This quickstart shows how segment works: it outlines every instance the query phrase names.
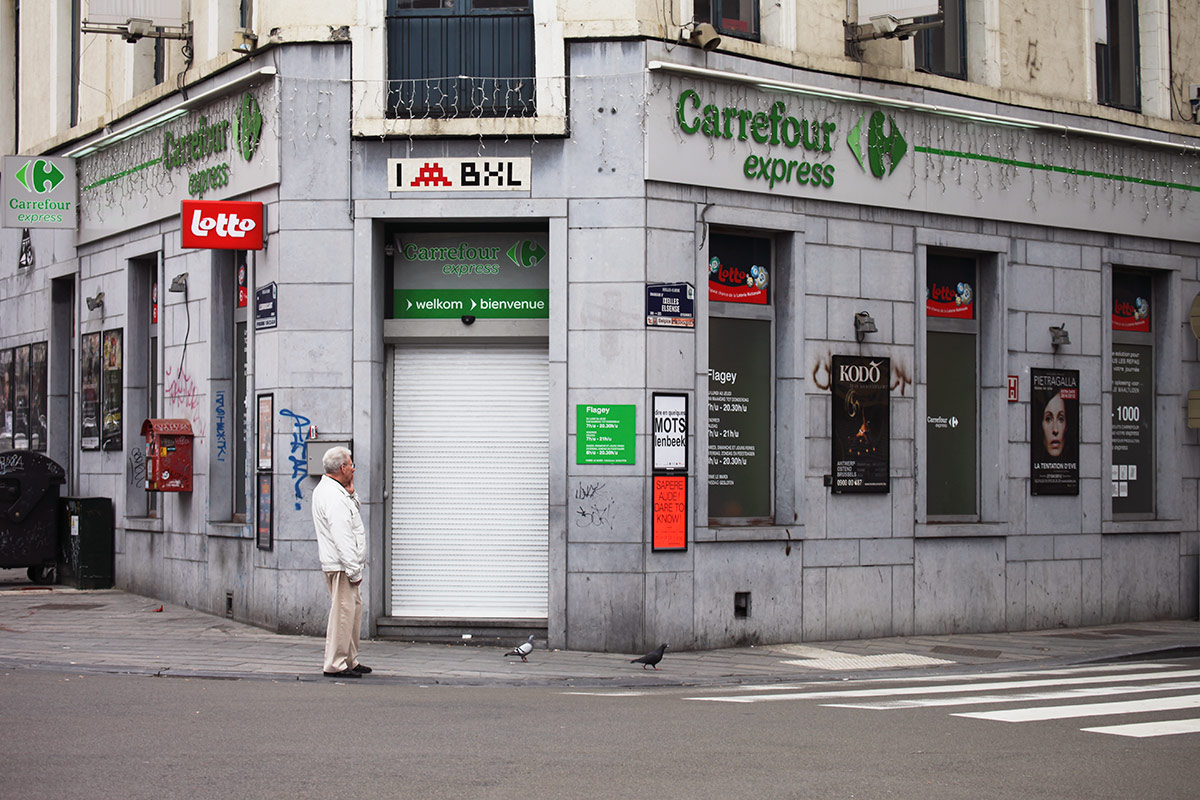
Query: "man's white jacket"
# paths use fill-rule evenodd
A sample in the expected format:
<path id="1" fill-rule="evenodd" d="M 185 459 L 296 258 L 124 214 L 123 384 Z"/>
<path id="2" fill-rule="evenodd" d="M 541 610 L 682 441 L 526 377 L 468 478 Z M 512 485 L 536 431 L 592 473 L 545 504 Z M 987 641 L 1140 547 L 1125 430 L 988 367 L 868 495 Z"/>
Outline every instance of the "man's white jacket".
<path id="1" fill-rule="evenodd" d="M 312 515 L 317 538 L 319 556 L 323 572 L 345 571 L 350 582 L 358 582 L 362 577 L 366 561 L 366 541 L 365 530 L 359 511 L 359 499 L 357 493 L 350 493 L 337 481 L 325 474 L 312 494 Z"/>

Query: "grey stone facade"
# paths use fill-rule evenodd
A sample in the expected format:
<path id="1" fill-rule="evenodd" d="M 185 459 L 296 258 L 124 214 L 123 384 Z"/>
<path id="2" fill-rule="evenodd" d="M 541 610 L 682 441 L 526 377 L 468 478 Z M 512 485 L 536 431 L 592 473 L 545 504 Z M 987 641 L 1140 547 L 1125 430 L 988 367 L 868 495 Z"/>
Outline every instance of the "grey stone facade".
<path id="1" fill-rule="evenodd" d="M 55 281 L 76 281 L 75 300 L 105 290 L 103 318 L 81 311 L 80 330 L 134 329 L 132 259 L 161 257 L 160 280 L 190 273 L 190 330 L 178 295 L 160 293 L 162 366 L 174 368 L 184 358 L 195 387 L 184 394 L 159 370 L 165 417 L 192 412 L 209 430 L 192 495 L 163 496 L 158 518 L 145 518 L 129 469 L 140 419 L 125 422 L 125 452 L 80 452 L 74 438 L 52 432 L 50 455 L 73 465 L 71 494 L 113 496 L 117 510 L 117 577 L 122 588 L 282 631 L 322 633 L 328 604 L 317 566 L 308 501 L 315 481 L 292 474 L 293 431 L 278 412 L 286 408 L 318 425 L 323 438 L 353 440 L 371 552 L 368 627 L 388 615 L 389 360 L 404 340 L 385 335 L 386 233 L 391 224 L 537 222 L 550 234 L 550 306 L 546 332 L 550 359 L 549 640 L 552 647 L 633 653 L 666 640 L 678 649 L 893 635 L 1032 629 L 1196 615 L 1200 447 L 1185 423 L 1186 391 L 1200 379 L 1196 345 L 1186 325 L 1187 307 L 1200 288 L 1200 244 L 992 219 L 981 213 L 956 216 L 706 186 L 700 164 L 693 184 L 645 180 L 646 131 L 669 121 L 646 116 L 646 62 L 667 55 L 659 43 L 572 43 L 569 136 L 537 139 L 352 139 L 349 44 L 278 48 L 278 117 L 268 121 L 280 155 L 279 181 L 239 197 L 267 203 L 269 242 L 255 261 L 251 288 L 274 281 L 279 287 L 279 327 L 254 334 L 250 396 L 274 394 L 274 549 L 259 550 L 250 523 L 231 523 L 229 491 L 212 478 L 213 393 L 229 386 L 219 293 L 225 262 L 207 251 L 181 251 L 177 215 L 75 248 L 69 234 L 35 231 L 36 268 L 0 274 L 0 348 L 41 340 L 51 341 L 51 431 L 67 431 L 78 367 L 61 356 L 70 339 L 50 292 Z M 707 235 L 721 229 L 762 232 L 774 240 L 774 525 L 710 525 L 706 491 L 708 359 Z M 947 523 L 927 520 L 924 265 L 931 249 L 978 254 L 981 265 L 980 295 L 990 312 L 979 326 L 979 520 Z M 1113 519 L 1109 495 L 1111 389 L 1109 308 L 1113 265 L 1153 270 L 1156 277 L 1156 512 L 1152 520 Z M 890 492 L 876 495 L 831 495 L 829 358 L 836 353 L 888 356 L 892 363 Z M 1030 497 L 1028 376 L 1031 366 L 1079 370 L 1081 382 L 1080 491 L 1075 496 Z M 653 391 L 685 391 L 691 399 L 689 547 L 684 553 L 652 551 L 649 408 Z M 533 189 L 519 196 L 392 196 L 386 188 L 387 158 L 476 156 L 533 157 Z M 637 460 L 633 466 L 576 465 L 575 406 L 588 401 L 637 405 Z M 687 281 L 698 287 L 695 331 L 647 329 L 643 315 L 646 283 Z M 603 525 L 578 525 L 578 492 L 602 484 L 611 512 Z M 879 332 L 856 343 L 852 319 L 862 309 L 874 316 Z M 15 263 L 19 231 L 0 232 L 0 262 Z M 1046 328 L 1063 323 L 1073 342 L 1054 352 Z M 762 65 L 722 55 L 720 69 L 752 72 Z M 125 403 L 135 410 L 146 387 L 128 380 Z M 1005 399 L 1008 375 L 1022 378 L 1019 402 Z M 750 614 L 735 616 L 734 593 L 750 593 Z M 146 371 L 127 346 L 127 374 Z"/>

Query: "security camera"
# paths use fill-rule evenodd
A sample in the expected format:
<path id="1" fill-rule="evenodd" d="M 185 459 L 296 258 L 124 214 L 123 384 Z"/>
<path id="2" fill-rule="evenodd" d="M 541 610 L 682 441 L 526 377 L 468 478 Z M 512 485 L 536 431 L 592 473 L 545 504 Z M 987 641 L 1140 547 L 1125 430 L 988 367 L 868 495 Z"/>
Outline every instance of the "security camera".
<path id="1" fill-rule="evenodd" d="M 470 325 L 474 323 L 476 319 L 476 317 L 472 315 L 462 315 L 461 319 L 464 325 Z"/>

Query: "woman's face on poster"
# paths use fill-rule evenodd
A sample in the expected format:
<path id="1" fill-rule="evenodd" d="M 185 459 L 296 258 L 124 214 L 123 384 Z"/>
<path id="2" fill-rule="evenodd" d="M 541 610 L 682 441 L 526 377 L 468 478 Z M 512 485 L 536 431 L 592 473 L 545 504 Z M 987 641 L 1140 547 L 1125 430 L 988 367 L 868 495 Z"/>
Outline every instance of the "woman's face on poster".
<path id="1" fill-rule="evenodd" d="M 1060 393 L 1056 393 L 1047 403 L 1043 412 L 1042 423 L 1042 430 L 1045 450 L 1051 457 L 1058 457 L 1062 455 L 1065 444 L 1067 422 L 1066 418 L 1065 403 Z"/>

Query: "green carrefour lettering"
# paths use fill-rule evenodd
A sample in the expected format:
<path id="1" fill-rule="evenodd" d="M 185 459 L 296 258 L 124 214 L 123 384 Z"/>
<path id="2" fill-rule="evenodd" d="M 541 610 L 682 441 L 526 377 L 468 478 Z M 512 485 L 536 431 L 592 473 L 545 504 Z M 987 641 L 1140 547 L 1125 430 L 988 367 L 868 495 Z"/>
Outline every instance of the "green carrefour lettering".
<path id="1" fill-rule="evenodd" d="M 698 108 L 700 104 L 697 92 L 691 89 L 686 89 L 680 95 L 677 105 L 677 118 L 681 129 L 686 133 L 694 133 L 700 128 L 700 120 L 698 116 L 693 123 L 689 124 L 686 119 L 684 110 L 685 102 L 690 101 L 693 108 Z"/>
<path id="2" fill-rule="evenodd" d="M 255 98 L 248 91 L 241 97 L 235 116 L 237 150 L 246 161 L 250 161 L 260 143 L 263 125 L 263 120 L 260 107 Z"/>
<path id="3" fill-rule="evenodd" d="M 714 104 L 702 105 L 700 96 L 696 90 L 686 89 L 680 93 L 676 105 L 676 119 L 681 131 L 687 134 L 699 133 L 708 138 L 736 139 L 743 142 L 750 139 L 760 144 L 783 145 L 789 148 L 803 147 L 812 152 L 832 152 L 836 123 L 804 119 L 786 114 L 788 106 L 781 100 L 775 100 L 767 112 L 734 106 L 720 107 Z"/>

